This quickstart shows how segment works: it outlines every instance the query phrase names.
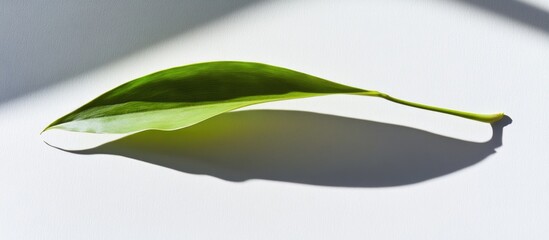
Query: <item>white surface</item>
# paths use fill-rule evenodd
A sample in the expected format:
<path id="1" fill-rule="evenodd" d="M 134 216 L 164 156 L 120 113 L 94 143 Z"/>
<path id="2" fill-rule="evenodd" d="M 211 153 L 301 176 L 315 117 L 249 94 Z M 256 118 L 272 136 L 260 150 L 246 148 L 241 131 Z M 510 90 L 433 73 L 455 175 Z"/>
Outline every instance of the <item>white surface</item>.
<path id="1" fill-rule="evenodd" d="M 547 119 L 548 102 L 545 93 L 549 86 L 549 30 L 535 22 L 547 19 L 522 20 L 463 1 L 380 1 L 280 1 L 252 3 L 177 35 L 140 48 L 121 58 L 96 58 L 110 60 L 89 70 L 36 91 L 34 85 L 26 92 L 18 88 L 19 97 L 10 98 L 0 104 L 0 239 L 547 239 L 549 235 L 549 158 L 545 148 L 549 139 Z M 287 126 L 299 132 L 301 126 L 310 131 L 291 136 L 290 145 L 272 131 L 261 137 L 249 130 L 246 136 L 230 132 L 220 144 L 255 143 L 245 137 L 256 136 L 260 148 L 231 150 L 209 143 L 213 149 L 228 151 L 227 158 L 244 155 L 249 159 L 264 157 L 268 160 L 287 157 L 302 161 L 303 166 L 288 175 L 253 178 L 247 181 L 231 181 L 212 176 L 188 173 L 114 154 L 81 155 L 60 151 L 43 143 L 39 133 L 47 124 L 103 92 L 131 79 L 169 67 L 210 60 L 248 60 L 283 66 L 354 86 L 383 91 L 404 99 L 476 112 L 506 112 L 514 121 L 503 130 L 503 145 L 493 154 L 468 167 L 412 184 L 400 183 L 387 188 L 370 181 L 353 186 L 353 177 L 361 179 L 356 170 L 344 181 L 345 173 L 334 174 L 338 179 L 309 178 L 298 175 L 318 166 L 313 157 L 332 162 L 357 157 L 359 161 L 375 161 L 367 155 L 389 158 L 391 164 L 404 164 L 400 174 L 430 167 L 423 166 L 406 167 L 406 161 L 417 162 L 414 158 L 429 153 L 429 146 L 412 150 L 407 146 L 379 146 L 383 150 L 362 148 L 361 141 L 370 146 L 378 139 L 391 139 L 383 133 L 404 133 L 406 139 L 443 139 L 439 134 L 457 139 L 445 149 L 433 149 L 444 162 L 444 152 L 453 153 L 452 146 L 466 146 L 463 140 L 481 142 L 491 138 L 490 125 L 405 107 L 378 99 L 352 96 L 339 96 L 290 101 L 254 106 L 255 109 L 286 109 L 308 111 L 402 125 L 377 130 L 378 136 L 354 136 L 346 121 L 355 126 L 379 126 L 369 122 L 345 120 L 340 118 L 305 116 L 312 126 L 287 113 L 273 117 L 289 116 Z M 3 64 L 0 84 L 25 86 L 25 82 Z M 190 154 L 224 156 L 193 149 L 198 143 L 191 142 Z M 77 14 L 70 19 L 76 24 L 61 27 L 81 27 Z M 41 42 L 38 38 L 27 46 L 12 46 L 21 49 L 30 48 Z M 14 54 L 2 54 L 2 60 L 13 63 Z M 18 28 L 12 27 L 0 34 L 17 34 Z M 432 133 L 403 131 L 408 127 L 420 129 Z M 124 31 L 125 23 L 118 27 L 110 27 L 109 31 Z M 398 182 L 401 177 L 388 175 L 385 180 Z M 73 34 L 58 40 L 74 43 Z M 61 70 L 68 63 L 47 65 Z M 228 166 L 211 166 L 213 173 Z M 410 142 L 411 146 L 422 146 L 420 141 Z M 95 37 L 81 39 L 93 43 Z M 539 9 L 547 4 L 537 1 Z M 71 56 L 71 49 L 62 55 Z"/>

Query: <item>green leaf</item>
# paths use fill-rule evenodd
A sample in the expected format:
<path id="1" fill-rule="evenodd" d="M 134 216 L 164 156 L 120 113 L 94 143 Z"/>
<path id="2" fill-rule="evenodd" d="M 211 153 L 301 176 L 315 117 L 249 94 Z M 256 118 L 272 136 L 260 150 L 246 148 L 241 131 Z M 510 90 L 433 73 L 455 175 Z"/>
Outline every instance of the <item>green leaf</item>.
<path id="1" fill-rule="evenodd" d="M 504 114 L 477 114 L 435 107 L 401 100 L 380 92 L 361 89 L 340 84 L 292 70 L 259 63 L 227 61 L 201 63 L 168 69 L 145 76 L 126 83 L 107 92 L 81 107 L 55 121 L 43 130 L 58 129 L 81 132 L 100 133 L 129 133 L 152 129 L 163 130 L 174 130 L 190 126 L 222 113 L 250 105 L 266 102 L 335 94 L 349 94 L 380 97 L 401 104 L 454 115 L 485 122 L 493 122 L 502 118 Z"/>

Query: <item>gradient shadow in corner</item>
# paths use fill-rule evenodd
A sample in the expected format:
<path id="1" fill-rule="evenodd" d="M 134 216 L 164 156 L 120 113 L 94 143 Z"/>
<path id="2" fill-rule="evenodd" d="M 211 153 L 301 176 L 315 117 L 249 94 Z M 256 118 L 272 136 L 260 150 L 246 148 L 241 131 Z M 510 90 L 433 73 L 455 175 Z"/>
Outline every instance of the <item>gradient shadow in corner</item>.
<path id="1" fill-rule="evenodd" d="M 109 64 L 155 44 L 191 31 L 259 2 L 259 0 L 175 0 L 158 1 L 138 0 L 119 0 L 115 1 L 105 0 L 53 0 L 43 1 L 31 0 L 29 1 L 2 1 L 0 5 L 0 31 L 1 35 L 0 54 L 0 104 L 51 85 Z"/>
<path id="2" fill-rule="evenodd" d="M 512 121 L 508 116 L 493 126 L 493 136 L 488 142 L 478 143 L 449 138 L 424 131 L 402 126 L 307 112 L 270 110 L 251 110 L 223 114 L 191 127 L 171 132 L 159 131 L 145 131 L 106 144 L 93 149 L 75 152 L 81 154 L 110 154 L 124 156 L 187 173 L 204 174 L 231 181 L 242 181 L 250 179 L 263 179 L 317 185 L 347 187 L 381 187 L 396 186 L 416 183 L 445 175 L 476 164 L 495 152 L 496 148 L 502 145 L 502 128 Z"/>

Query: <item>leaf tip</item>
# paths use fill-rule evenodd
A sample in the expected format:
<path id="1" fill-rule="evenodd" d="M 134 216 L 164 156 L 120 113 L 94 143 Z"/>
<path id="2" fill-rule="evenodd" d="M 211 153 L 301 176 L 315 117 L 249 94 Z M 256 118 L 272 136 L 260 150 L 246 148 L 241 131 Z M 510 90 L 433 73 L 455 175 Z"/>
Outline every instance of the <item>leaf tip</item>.
<path id="1" fill-rule="evenodd" d="M 45 127 L 39 134 L 41 135 L 48 130 L 49 130 L 56 126 L 55 122 L 54 122 L 50 124 Z"/>

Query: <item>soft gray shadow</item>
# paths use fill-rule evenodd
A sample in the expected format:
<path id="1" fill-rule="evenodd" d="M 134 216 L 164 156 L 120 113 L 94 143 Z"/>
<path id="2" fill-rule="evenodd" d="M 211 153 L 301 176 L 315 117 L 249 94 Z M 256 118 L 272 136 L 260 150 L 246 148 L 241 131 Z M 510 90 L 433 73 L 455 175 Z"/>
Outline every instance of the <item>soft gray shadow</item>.
<path id="1" fill-rule="evenodd" d="M 81 154 L 111 154 L 124 156 L 187 173 L 204 174 L 231 181 L 242 181 L 250 179 L 260 179 L 329 186 L 354 187 L 382 187 L 412 184 L 448 174 L 473 165 L 494 153 L 496 148 L 502 145 L 502 128 L 512 121 L 507 117 L 493 126 L 493 137 L 489 142 L 477 143 L 454 139 L 407 127 L 382 123 L 307 112 L 268 110 L 253 110 L 223 114 L 194 126 L 173 132 L 148 131 L 129 136 L 93 149 L 77 152 Z"/>
<path id="2" fill-rule="evenodd" d="M 494 13 L 498 15 L 512 20 L 535 29 L 549 36 L 549 13 L 545 10 L 525 2 L 514 0 L 454 0 L 456 1 L 468 4 L 489 12 Z"/>
<path id="3" fill-rule="evenodd" d="M 196 28 L 203 24 L 244 7 L 259 0 L 167 0 L 159 1 L 137 0 L 74 0 L 70 1 L 56 0 L 40 1 L 33 0 L 29 1 L 3 1 L 0 8 L 0 103 L 59 81 L 93 69 L 160 41 Z"/>

